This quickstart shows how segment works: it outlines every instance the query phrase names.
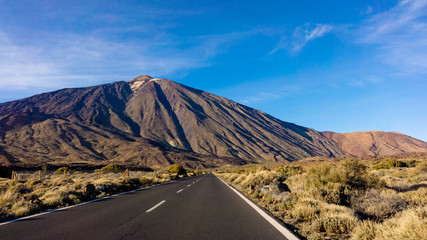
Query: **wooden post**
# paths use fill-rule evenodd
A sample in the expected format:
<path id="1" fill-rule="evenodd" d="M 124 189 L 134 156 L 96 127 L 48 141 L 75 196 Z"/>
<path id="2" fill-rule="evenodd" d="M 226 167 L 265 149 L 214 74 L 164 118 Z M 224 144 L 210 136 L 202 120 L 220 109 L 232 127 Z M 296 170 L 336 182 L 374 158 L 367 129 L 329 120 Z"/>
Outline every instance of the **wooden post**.
<path id="1" fill-rule="evenodd" d="M 66 175 L 67 170 L 65 168 L 64 170 L 64 176 L 63 176 L 65 179 Z"/>
<path id="2" fill-rule="evenodd" d="M 39 175 L 38 173 L 39 177 L 40 178 L 38 178 L 40 182 L 41 178 L 41 170 L 38 171 Z"/>

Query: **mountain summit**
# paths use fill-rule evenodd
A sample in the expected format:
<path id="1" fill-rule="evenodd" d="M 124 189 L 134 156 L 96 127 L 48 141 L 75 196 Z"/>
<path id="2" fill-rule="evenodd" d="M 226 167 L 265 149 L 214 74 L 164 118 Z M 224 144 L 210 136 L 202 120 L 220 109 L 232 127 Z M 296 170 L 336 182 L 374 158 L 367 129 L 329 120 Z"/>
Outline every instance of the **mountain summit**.
<path id="1" fill-rule="evenodd" d="M 332 133 L 325 134 L 312 129 L 279 120 L 265 113 L 224 98 L 165 79 L 153 78 L 147 75 L 142 75 L 128 82 L 123 81 L 91 87 L 66 89 L 37 95 L 24 99 L 0 104 L 0 159 L 5 164 L 39 164 L 44 162 L 105 164 L 111 162 L 144 166 L 161 166 L 177 162 L 184 163 L 190 166 L 212 166 L 229 163 L 269 161 L 292 161 L 311 156 L 325 156 L 332 157 L 349 155 L 349 151 L 343 150 L 342 145 Z M 417 140 L 420 149 L 427 150 L 427 143 Z"/>

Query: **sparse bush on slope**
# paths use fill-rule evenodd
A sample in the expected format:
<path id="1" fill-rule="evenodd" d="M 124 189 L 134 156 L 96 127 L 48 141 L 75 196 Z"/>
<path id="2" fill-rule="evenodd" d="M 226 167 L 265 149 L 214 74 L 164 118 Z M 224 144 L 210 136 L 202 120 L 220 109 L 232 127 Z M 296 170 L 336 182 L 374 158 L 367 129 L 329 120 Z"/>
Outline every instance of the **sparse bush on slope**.
<path id="1" fill-rule="evenodd" d="M 169 173 L 173 173 L 179 175 L 186 175 L 187 172 L 182 165 L 178 164 L 172 164 L 174 165 L 170 165 L 168 168 Z"/>
<path id="2" fill-rule="evenodd" d="M 381 221 L 390 217 L 391 217 L 398 212 L 404 210 L 408 204 L 398 196 L 386 196 L 382 194 L 377 190 L 371 189 L 362 195 L 352 198 L 351 203 L 353 209 L 362 216 Z"/>
<path id="3" fill-rule="evenodd" d="M 396 215 L 395 217 L 388 219 L 382 223 L 375 222 L 371 221 L 364 221 L 359 224 L 355 229 L 352 234 L 351 240 L 399 240 L 403 239 L 408 240 L 423 240 L 427 239 L 427 207 L 423 206 L 425 207 L 414 208 L 403 211 Z"/>
<path id="4" fill-rule="evenodd" d="M 398 159 L 392 159 L 388 158 L 383 160 L 377 164 L 372 167 L 375 169 L 389 169 L 399 167 L 406 167 L 408 166 L 405 162 L 397 160 Z"/>
<path id="5" fill-rule="evenodd" d="M 95 172 L 108 173 L 116 173 L 120 172 L 120 168 L 118 166 L 114 165 L 108 165 L 106 166 L 105 166 L 100 169 L 95 170 Z"/>

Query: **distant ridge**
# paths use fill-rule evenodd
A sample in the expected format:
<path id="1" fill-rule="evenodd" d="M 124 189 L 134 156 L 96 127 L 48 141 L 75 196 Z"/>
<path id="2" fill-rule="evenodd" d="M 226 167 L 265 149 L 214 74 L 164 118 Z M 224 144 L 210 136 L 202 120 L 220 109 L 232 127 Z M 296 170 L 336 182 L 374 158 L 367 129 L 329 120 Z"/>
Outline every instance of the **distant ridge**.
<path id="1" fill-rule="evenodd" d="M 224 98 L 165 79 L 153 78 L 147 75 L 142 75 L 128 82 L 122 81 L 92 87 L 64 89 L 34 96 L 20 100 L 0 104 L 0 160 L 2 164 L 35 165 L 47 162 L 58 164 L 74 163 L 87 164 L 101 164 L 116 163 L 152 167 L 159 167 L 178 162 L 193 167 L 207 167 L 228 164 L 242 164 L 251 162 L 274 161 L 278 162 L 291 161 L 314 156 L 334 157 L 352 155 L 356 156 L 367 154 L 389 154 L 392 150 L 397 152 L 418 151 L 427 151 L 427 143 L 402 134 L 376 133 L 374 137 L 376 150 L 365 140 L 358 140 L 360 135 L 322 132 L 279 120 L 265 113 Z M 352 147 L 355 142 L 359 147 Z"/>
<path id="2" fill-rule="evenodd" d="M 341 149 L 348 155 L 360 157 L 366 156 L 389 155 L 414 152 L 427 152 L 427 143 L 403 134 L 396 132 L 368 131 L 361 132 L 342 133 L 324 132 L 322 133 L 330 139 L 340 144 Z"/>

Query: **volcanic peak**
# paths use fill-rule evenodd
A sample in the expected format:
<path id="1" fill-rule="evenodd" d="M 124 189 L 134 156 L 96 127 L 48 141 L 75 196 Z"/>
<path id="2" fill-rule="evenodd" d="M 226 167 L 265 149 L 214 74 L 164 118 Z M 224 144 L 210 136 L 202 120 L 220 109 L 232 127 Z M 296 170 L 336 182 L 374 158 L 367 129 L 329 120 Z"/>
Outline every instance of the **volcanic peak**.
<path id="1" fill-rule="evenodd" d="M 133 91 L 135 91 L 145 84 L 149 82 L 162 80 L 166 80 L 167 79 L 152 78 L 151 76 L 147 75 L 139 75 L 139 76 L 127 82 L 129 83 L 132 90 Z"/>

